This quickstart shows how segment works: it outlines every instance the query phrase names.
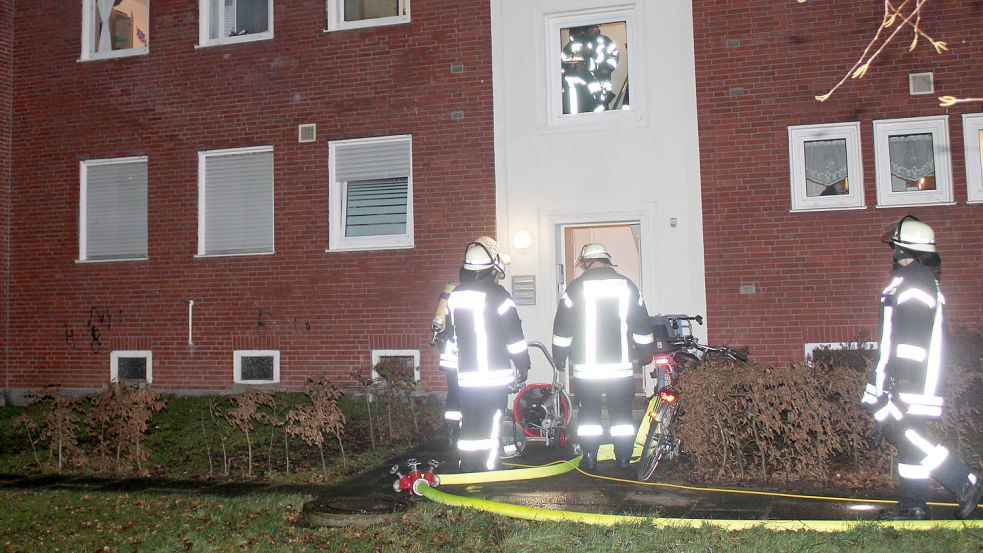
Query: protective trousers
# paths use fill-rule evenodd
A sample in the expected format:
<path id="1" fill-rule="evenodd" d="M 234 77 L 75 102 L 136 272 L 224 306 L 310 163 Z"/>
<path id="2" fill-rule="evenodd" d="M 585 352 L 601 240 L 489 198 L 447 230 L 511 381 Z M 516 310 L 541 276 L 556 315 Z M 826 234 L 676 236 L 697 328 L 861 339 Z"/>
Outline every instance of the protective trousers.
<path id="1" fill-rule="evenodd" d="M 900 421 L 889 416 L 882 424 L 882 434 L 898 451 L 899 499 L 902 506 L 925 508 L 928 496 L 928 486 L 930 478 L 951 493 L 958 494 L 962 488 L 969 480 L 970 470 L 961 460 L 957 458 L 946 448 L 930 439 L 926 431 L 926 420 L 920 417 L 904 416 Z"/>
<path id="2" fill-rule="evenodd" d="M 447 425 L 459 426 L 462 417 L 460 405 L 458 375 L 457 370 L 452 370 L 444 369 L 447 376 L 447 393 L 445 401 L 445 405 L 444 418 Z"/>
<path id="3" fill-rule="evenodd" d="M 495 387 L 461 387 L 459 393 L 462 416 L 461 431 L 457 446 L 462 470 L 471 471 L 494 470 L 498 467 L 498 460 L 501 447 L 500 434 L 508 396 L 508 386 L 497 386 Z"/>
<path id="4" fill-rule="evenodd" d="M 610 379 L 582 379 L 574 378 L 574 389 L 576 398 L 579 404 L 577 434 L 580 445 L 584 453 L 596 453 L 603 440 L 605 429 L 602 423 L 601 413 L 602 409 L 602 398 L 606 393 L 609 423 L 607 432 L 613 443 L 617 460 L 629 459 L 633 449 L 636 430 L 632 415 L 632 402 L 635 391 L 634 379 L 630 376 Z"/>

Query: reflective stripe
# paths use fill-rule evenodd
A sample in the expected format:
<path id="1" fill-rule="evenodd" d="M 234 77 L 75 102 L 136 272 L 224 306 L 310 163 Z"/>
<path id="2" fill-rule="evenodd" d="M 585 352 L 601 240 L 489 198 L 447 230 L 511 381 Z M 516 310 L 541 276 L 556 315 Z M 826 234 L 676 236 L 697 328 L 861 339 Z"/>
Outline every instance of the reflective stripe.
<path id="1" fill-rule="evenodd" d="M 570 309 L 573 305 L 572 301 L 566 293 L 564 293 L 562 297 L 563 302 L 565 307 Z"/>
<path id="2" fill-rule="evenodd" d="M 633 424 L 626 424 L 624 425 L 615 425 L 611 426 L 610 430 L 610 434 L 612 437 L 629 436 L 635 436 L 635 430 Z"/>
<path id="3" fill-rule="evenodd" d="M 498 309 L 498 315 L 504 315 L 511 308 L 517 307 L 513 300 L 509 298 L 500 305 Z"/>
<path id="4" fill-rule="evenodd" d="M 890 356 L 891 346 L 892 322 L 893 310 L 891 306 L 885 306 L 883 314 L 882 333 L 879 348 L 880 354 L 878 358 L 878 362 L 875 368 L 875 387 L 879 390 L 883 390 L 886 378 L 885 369 Z"/>
<path id="5" fill-rule="evenodd" d="M 896 348 L 896 355 L 901 358 L 921 362 L 925 360 L 928 352 L 925 349 L 918 346 L 907 344 L 898 344 Z"/>
<path id="6" fill-rule="evenodd" d="M 862 403 L 872 404 L 876 402 L 878 398 L 883 392 L 882 390 L 878 390 L 873 384 L 867 383 L 865 387 L 864 396 L 863 394 Z"/>
<path id="7" fill-rule="evenodd" d="M 489 439 L 467 440 L 459 438 L 457 447 L 459 451 L 469 452 L 493 450 L 497 447 L 497 440 L 490 438 Z"/>
<path id="8" fill-rule="evenodd" d="M 558 336 L 554 334 L 552 341 L 553 345 L 560 347 L 567 347 L 571 346 L 572 342 L 572 337 L 564 337 Z"/>
<path id="9" fill-rule="evenodd" d="M 934 417 L 941 417 L 942 413 L 942 408 L 937 406 L 914 405 L 910 405 L 907 410 L 908 414 L 919 416 Z"/>
<path id="10" fill-rule="evenodd" d="M 502 410 L 498 409 L 495 413 L 492 423 L 492 440 L 494 444 L 487 459 L 486 466 L 488 470 L 494 470 L 498 454 L 498 446 L 500 442 L 499 438 L 501 427 Z"/>
<path id="11" fill-rule="evenodd" d="M 527 351 L 528 348 L 525 340 L 521 340 L 523 341 L 516 342 L 512 344 L 507 345 L 507 348 L 510 353 L 514 355 Z"/>
<path id="12" fill-rule="evenodd" d="M 601 436 L 603 433 L 603 429 L 601 425 L 597 424 L 582 424 L 578 425 L 577 434 L 582 437 L 590 437 Z"/>
<path id="13" fill-rule="evenodd" d="M 936 305 L 936 299 L 926 292 L 917 288 L 910 288 L 899 294 L 896 303 L 900 305 L 910 300 L 915 299 L 921 301 L 930 308 L 934 308 Z"/>
<path id="14" fill-rule="evenodd" d="M 625 365 L 621 364 L 612 364 L 608 365 L 574 365 L 573 370 L 574 377 L 587 380 L 604 380 L 628 377 L 632 376 L 633 370 L 630 364 Z"/>
<path id="15" fill-rule="evenodd" d="M 944 333 L 943 329 L 942 310 L 940 305 L 936 310 L 931 339 L 929 346 L 928 361 L 926 365 L 925 386 L 924 390 L 926 395 L 933 396 L 938 395 L 940 381 L 942 361 L 941 359 Z M 940 302 L 944 302 L 940 294 Z"/>
<path id="16" fill-rule="evenodd" d="M 444 415 L 445 420 L 462 421 L 462 413 L 459 411 L 446 411 Z"/>
<path id="17" fill-rule="evenodd" d="M 460 387 L 483 387 L 504 386 L 510 384 L 514 381 L 514 372 L 510 369 L 480 372 L 475 372 L 459 371 L 458 375 Z"/>
<path id="18" fill-rule="evenodd" d="M 488 362 L 488 337 L 485 329 L 484 312 L 486 293 L 470 290 L 461 291 L 456 289 L 451 295 L 448 301 L 449 308 L 452 314 L 459 309 L 471 311 L 476 339 L 476 355 L 477 371 L 484 372 L 489 371 Z"/>
<path id="19" fill-rule="evenodd" d="M 901 478 L 912 480 L 925 480 L 930 478 L 929 472 L 926 468 L 919 464 L 906 464 L 898 463 L 898 473 Z"/>
<path id="20" fill-rule="evenodd" d="M 895 277 L 888 286 L 888 287 L 883 290 L 882 295 L 887 295 L 895 290 L 903 281 L 903 277 Z"/>
<path id="21" fill-rule="evenodd" d="M 585 365 L 597 365 L 597 303 L 602 298 L 613 298 L 618 300 L 618 310 L 620 321 L 621 363 L 630 363 L 627 339 L 627 320 L 629 293 L 626 279 L 608 279 L 604 280 L 584 280 L 584 293 L 586 305 L 584 311 L 585 321 Z"/>
<path id="22" fill-rule="evenodd" d="M 925 458 L 921 462 L 920 464 L 930 476 L 932 470 L 939 467 L 949 455 L 948 449 L 941 445 L 933 445 L 919 434 L 913 429 L 907 429 L 904 436 L 915 446 L 926 454 Z"/>
<path id="23" fill-rule="evenodd" d="M 882 422 L 890 415 L 896 420 L 902 420 L 903 415 L 899 408 L 895 404 L 889 400 L 886 405 L 876 412 L 874 413 L 874 417 L 878 422 Z"/>
<path id="24" fill-rule="evenodd" d="M 642 345 L 650 344 L 654 342 L 654 336 L 652 333 L 646 334 L 648 335 L 633 334 L 633 338 L 636 343 Z"/>

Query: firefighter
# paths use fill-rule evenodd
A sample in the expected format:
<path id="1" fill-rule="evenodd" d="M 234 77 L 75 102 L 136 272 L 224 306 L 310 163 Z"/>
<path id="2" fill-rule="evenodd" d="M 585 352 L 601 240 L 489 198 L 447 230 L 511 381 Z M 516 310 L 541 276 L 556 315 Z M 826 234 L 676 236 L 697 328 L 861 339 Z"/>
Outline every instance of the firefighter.
<path id="1" fill-rule="evenodd" d="M 459 400 L 459 389 L 457 373 L 457 351 L 456 344 L 447 333 L 446 321 L 447 301 L 451 293 L 457 286 L 459 282 L 448 282 L 445 286 L 439 297 L 432 323 L 433 337 L 430 344 L 437 348 L 439 353 L 439 369 L 445 373 L 447 378 L 447 392 L 445 400 L 444 423 L 448 444 L 451 449 L 456 449 L 460 429 L 461 415 Z"/>
<path id="2" fill-rule="evenodd" d="M 582 248 L 578 262 L 584 267 L 584 273 L 570 284 L 563 295 L 554 320 L 552 353 L 557 366 L 563 368 L 570 359 L 576 396 L 579 406 L 577 434 L 583 454 L 581 465 L 585 470 L 596 470 L 597 452 L 604 433 L 601 416 L 602 396 L 607 394 L 609 420 L 608 433 L 614 445 L 617 466 L 624 469 L 629 467 L 636 431 L 632 413 L 632 401 L 635 393 L 634 374 L 636 365 L 648 364 L 652 357 L 654 342 L 653 332 L 646 308 L 636 285 L 629 279 L 616 272 L 609 253 L 603 245 L 589 242 Z"/>
<path id="3" fill-rule="evenodd" d="M 937 252 L 932 227 L 908 214 L 882 240 L 893 247 L 894 263 L 891 282 L 881 295 L 879 318 L 879 358 L 861 401 L 878 424 L 882 435 L 898 449 L 899 503 L 878 513 L 880 518 L 887 520 L 925 519 L 929 480 L 934 480 L 958 499 L 957 518 L 965 519 L 973 512 L 983 493 L 979 477 L 945 447 L 931 440 L 926 431 L 927 421 L 939 419 L 942 415 L 943 326 L 942 309 L 944 298 L 940 292 L 937 272 L 942 262 Z"/>
<path id="4" fill-rule="evenodd" d="M 527 379 L 530 359 L 520 320 L 512 296 L 496 282 L 503 276 L 507 257 L 500 254 L 494 241 L 483 237 L 467 246 L 459 284 L 447 298 L 447 335 L 458 347 L 453 361 L 457 368 L 459 390 L 458 394 L 462 417 L 457 449 L 460 457 L 460 466 L 463 471 L 494 470 L 498 467 L 501 444 L 500 435 L 510 387 Z"/>
<path id="5" fill-rule="evenodd" d="M 561 68 L 563 107 L 563 114 L 603 111 L 611 109 L 610 103 L 616 96 L 613 90 L 612 74 L 618 65 L 620 57 L 617 43 L 608 36 L 601 34 L 600 27 L 595 25 L 570 28 L 568 41 L 561 52 Z"/>

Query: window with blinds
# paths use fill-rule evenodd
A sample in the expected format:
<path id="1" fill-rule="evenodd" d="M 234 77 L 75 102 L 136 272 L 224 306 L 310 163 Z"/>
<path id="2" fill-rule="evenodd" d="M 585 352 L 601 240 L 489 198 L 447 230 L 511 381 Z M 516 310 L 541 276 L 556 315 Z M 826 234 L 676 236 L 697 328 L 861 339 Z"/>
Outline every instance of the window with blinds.
<path id="1" fill-rule="evenodd" d="M 83 161 L 80 166 L 80 261 L 147 259 L 147 157 L 124 158 Z"/>
<path id="2" fill-rule="evenodd" d="M 329 250 L 408 248 L 413 247 L 412 191 L 412 163 L 411 136 L 397 136 L 329 142 L 330 213 Z"/>
<path id="3" fill-rule="evenodd" d="M 265 147 L 199 152 L 199 255 L 232 255 L 274 253 L 273 216 L 273 148 Z"/>

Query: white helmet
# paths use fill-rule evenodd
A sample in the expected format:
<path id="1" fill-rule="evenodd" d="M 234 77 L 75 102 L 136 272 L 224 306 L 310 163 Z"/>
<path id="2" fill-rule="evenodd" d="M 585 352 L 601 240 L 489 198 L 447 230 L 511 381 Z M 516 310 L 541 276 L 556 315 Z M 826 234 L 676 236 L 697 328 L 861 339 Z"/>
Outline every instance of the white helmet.
<path id="1" fill-rule="evenodd" d="M 610 263 L 611 261 L 611 255 L 603 245 L 599 243 L 588 243 L 583 246 L 580 254 L 579 261 L 584 263 L 597 260 L 604 261 Z"/>
<path id="2" fill-rule="evenodd" d="M 467 245 L 463 267 L 465 270 L 477 271 L 492 268 L 504 274 L 504 265 L 510 263 L 509 255 L 500 253 L 497 242 L 493 239 L 487 236 L 482 236 Z"/>
<path id="3" fill-rule="evenodd" d="M 901 219 L 887 241 L 897 247 L 912 251 L 931 253 L 936 253 L 936 251 L 933 229 L 913 216 L 907 215 Z"/>

